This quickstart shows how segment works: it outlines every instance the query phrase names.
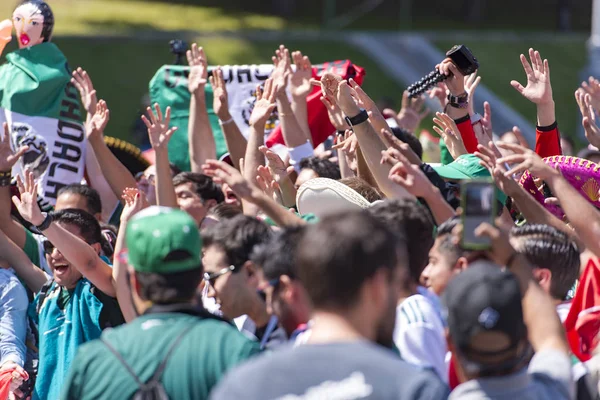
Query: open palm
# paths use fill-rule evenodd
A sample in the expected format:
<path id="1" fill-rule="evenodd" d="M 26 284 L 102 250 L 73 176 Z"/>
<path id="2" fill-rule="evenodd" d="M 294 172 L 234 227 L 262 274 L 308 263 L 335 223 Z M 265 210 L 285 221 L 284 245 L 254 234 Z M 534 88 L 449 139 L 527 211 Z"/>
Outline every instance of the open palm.
<path id="1" fill-rule="evenodd" d="M 275 99 L 276 91 L 273 79 L 271 77 L 265 81 L 263 92 L 259 85 L 256 90 L 256 101 L 253 108 L 249 123 L 251 125 L 255 125 L 255 124 L 264 126 L 275 108 Z"/>
<path id="2" fill-rule="evenodd" d="M 527 86 L 523 87 L 523 85 L 516 81 L 511 81 L 512 86 L 527 99 L 536 104 L 546 104 L 553 100 L 550 78 L 549 64 L 547 60 L 542 60 L 539 52 L 529 48 L 530 64 L 522 53 L 520 57 L 527 79 Z"/>
<path id="3" fill-rule="evenodd" d="M 96 108 L 96 112 L 91 119 L 86 130 L 86 132 L 88 139 L 93 137 L 102 136 L 110 118 L 110 111 L 107 106 L 106 102 L 104 100 L 100 100 Z"/>
<path id="4" fill-rule="evenodd" d="M 28 150 L 28 146 L 22 146 L 16 153 L 11 149 L 10 140 L 10 133 L 9 128 L 6 122 L 3 125 L 4 134 L 0 139 L 0 171 L 5 172 L 11 170 L 14 165 L 23 154 Z"/>
<path id="5" fill-rule="evenodd" d="M 20 214 L 24 219 L 35 225 L 39 225 L 45 220 L 37 202 L 38 186 L 34 179 L 33 173 L 29 171 L 25 171 L 24 180 L 21 180 L 20 176 L 17 177 L 17 186 L 20 194 L 20 198 L 16 196 L 12 196 L 12 200 Z"/>
<path id="6" fill-rule="evenodd" d="M 292 58 L 297 69 L 292 74 L 290 80 L 291 94 L 296 97 L 307 97 L 312 91 L 312 86 L 311 82 L 312 74 L 312 65 L 308 57 L 303 55 L 300 51 L 292 52 Z"/>
<path id="7" fill-rule="evenodd" d="M 97 93 L 94 87 L 91 79 L 89 75 L 86 71 L 79 67 L 73 72 L 71 81 L 75 86 L 78 90 L 80 94 L 84 108 L 89 115 L 95 115 L 98 101 L 97 100 Z"/>
<path id="8" fill-rule="evenodd" d="M 201 90 L 203 91 L 208 79 L 208 68 L 206 56 L 202 47 L 198 47 L 196 43 L 193 43 L 191 49 L 186 54 L 190 69 L 188 80 L 188 88 L 191 94 Z"/>
<path id="9" fill-rule="evenodd" d="M 151 145 L 153 149 L 158 150 L 165 149 L 167 146 L 171 136 L 177 129 L 177 127 L 169 128 L 171 111 L 170 107 L 167 107 L 164 119 L 161 109 L 157 103 L 154 105 L 156 113 L 148 106 L 147 110 L 150 120 L 142 115 L 142 119 L 148 129 L 148 133 Z"/>

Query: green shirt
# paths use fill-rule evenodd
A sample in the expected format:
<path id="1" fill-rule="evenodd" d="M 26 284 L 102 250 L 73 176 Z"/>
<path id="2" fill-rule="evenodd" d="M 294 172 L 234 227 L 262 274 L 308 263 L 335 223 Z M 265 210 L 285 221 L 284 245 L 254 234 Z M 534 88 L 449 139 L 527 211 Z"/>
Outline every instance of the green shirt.
<path id="1" fill-rule="evenodd" d="M 147 382 L 165 357 L 168 350 L 177 336 L 191 324 L 197 324 L 182 339 L 171 355 L 161 379 L 164 388 L 171 399 L 186 400 L 198 400 L 207 399 L 210 392 L 228 370 L 237 364 L 260 352 L 258 343 L 252 342 L 230 324 L 214 319 L 204 319 L 197 316 L 181 313 L 162 313 L 144 315 L 123 326 L 103 332 L 102 338 L 113 346 L 133 370 L 142 382 Z M 139 389 L 134 379 L 112 352 L 99 339 L 81 346 L 74 360 L 63 388 L 61 399 L 85 400 L 90 399 L 129 399 Z"/>

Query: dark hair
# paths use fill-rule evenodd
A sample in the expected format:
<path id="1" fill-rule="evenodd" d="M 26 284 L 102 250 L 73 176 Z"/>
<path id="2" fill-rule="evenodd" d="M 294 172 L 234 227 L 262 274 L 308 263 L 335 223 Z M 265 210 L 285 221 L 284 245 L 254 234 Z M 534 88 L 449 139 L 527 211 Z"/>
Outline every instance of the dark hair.
<path id="1" fill-rule="evenodd" d="M 300 169 L 310 169 L 314 171 L 319 177 L 332 179 L 337 180 L 341 179 L 341 175 L 339 165 L 336 164 L 327 159 L 322 159 L 313 155 L 312 157 L 303 158 L 300 162 Z"/>
<path id="2" fill-rule="evenodd" d="M 183 172 L 176 175 L 173 179 L 173 186 L 176 187 L 191 182 L 193 190 L 200 198 L 204 202 L 211 199 L 216 200 L 217 204 L 224 201 L 224 196 L 221 190 L 209 176 L 203 174 L 190 172 Z"/>
<path id="3" fill-rule="evenodd" d="M 155 304 L 168 304 L 189 302 L 195 295 L 202 278 L 202 274 L 203 270 L 201 266 L 199 268 L 167 274 L 162 274 L 136 271 L 135 276 L 139 284 L 140 290 L 140 297 L 144 300 L 148 300 Z"/>
<path id="4" fill-rule="evenodd" d="M 381 222 L 365 211 L 353 211 L 324 217 L 316 224 L 307 226 L 296 249 L 298 275 L 315 307 L 320 308 L 347 309 L 355 305 L 359 298 L 360 288 L 382 268 L 391 272 L 397 268 L 401 250 L 406 251 L 405 242 L 396 235 Z"/>
<path id="5" fill-rule="evenodd" d="M 550 294 L 554 299 L 564 300 L 568 292 L 572 287 L 579 275 L 580 267 L 580 252 L 576 244 L 567 234 L 547 225 L 539 224 L 530 224 L 514 228 L 511 232 L 511 237 L 519 240 L 515 250 L 527 257 L 529 262 L 536 267 L 550 269 L 552 276 Z"/>
<path id="6" fill-rule="evenodd" d="M 214 217 L 220 221 L 222 220 L 234 218 L 234 217 L 243 213 L 242 209 L 238 206 L 232 204 L 228 204 L 223 202 L 210 209 L 207 215 L 209 217 Z"/>
<path id="7" fill-rule="evenodd" d="M 287 228 L 274 234 L 271 240 L 257 247 L 252 257 L 253 261 L 262 267 L 266 279 L 269 280 L 275 279 L 283 275 L 287 275 L 291 279 L 297 279 L 296 254 L 297 247 L 305 230 L 305 226 L 297 226 Z"/>
<path id="8" fill-rule="evenodd" d="M 451 258 L 455 263 L 461 256 L 465 255 L 463 249 L 456 243 L 454 241 L 452 234 L 453 230 L 461 223 L 460 217 L 455 216 L 445 221 L 437 227 L 436 239 L 439 243 L 438 250 Z"/>
<path id="9" fill-rule="evenodd" d="M 54 16 L 52 11 L 50 7 L 46 2 L 39 0 L 26 0 L 18 4 L 17 8 L 23 5 L 28 4 L 32 4 L 36 6 L 39 10 L 41 15 L 44 17 L 43 28 L 40 36 L 44 39 L 43 42 L 48 42 L 51 37 L 54 25 Z"/>
<path id="10" fill-rule="evenodd" d="M 182 171 L 178 166 L 173 163 L 170 162 L 169 165 L 171 172 L 171 173 L 173 177 L 181 173 Z"/>
<path id="11" fill-rule="evenodd" d="M 423 156 L 423 148 L 418 138 L 414 135 L 402 128 L 398 127 L 395 127 L 390 129 L 395 137 L 405 143 L 409 145 L 412 150 L 421 160 Z"/>
<path id="12" fill-rule="evenodd" d="M 368 210 L 371 214 L 382 222 L 399 236 L 406 238 L 407 247 L 409 250 L 409 264 L 410 276 L 413 282 L 419 282 L 420 277 L 423 270 L 427 265 L 429 257 L 429 253 L 434 241 L 433 235 L 434 229 L 434 224 L 427 209 L 423 206 L 414 200 L 400 199 L 386 200 L 371 207 Z"/>
<path id="13" fill-rule="evenodd" d="M 79 209 L 69 208 L 71 209 L 66 209 L 55 211 L 52 214 L 54 221 L 61 224 L 70 224 L 78 227 L 85 242 L 89 244 L 102 243 L 101 227 L 96 218 L 87 212 Z"/>
<path id="14" fill-rule="evenodd" d="M 341 179 L 339 181 L 355 191 L 365 198 L 368 201 L 372 203 L 383 198 L 383 195 L 375 188 L 370 185 L 364 180 L 360 178 L 356 177 L 351 177 L 347 178 Z"/>
<path id="15" fill-rule="evenodd" d="M 235 272 L 239 271 L 242 265 L 249 260 L 256 246 L 266 242 L 271 238 L 272 234 L 270 227 L 263 222 L 253 217 L 243 215 L 239 215 L 231 219 L 224 220 L 202 232 L 203 247 L 206 248 L 215 245 L 223 249 L 227 258 L 228 263 L 236 267 Z"/>
<path id="16" fill-rule="evenodd" d="M 118 229 L 113 225 L 104 223 L 100 223 L 101 229 L 101 238 L 102 254 L 108 258 L 112 259 L 114 253 L 114 249 L 116 245 L 116 241 L 118 233 Z"/>
<path id="17" fill-rule="evenodd" d="M 70 184 L 61 188 L 58 192 L 58 196 L 59 196 L 65 193 L 79 195 L 85 198 L 87 204 L 88 210 L 93 216 L 102 212 L 102 205 L 100 196 L 97 190 L 87 185 L 79 184 Z"/>

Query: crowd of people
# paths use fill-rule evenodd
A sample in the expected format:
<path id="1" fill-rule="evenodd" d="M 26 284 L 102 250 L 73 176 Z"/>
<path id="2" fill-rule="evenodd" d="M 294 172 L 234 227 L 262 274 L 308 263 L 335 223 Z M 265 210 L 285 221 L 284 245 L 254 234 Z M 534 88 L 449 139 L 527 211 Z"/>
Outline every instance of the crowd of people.
<path id="1" fill-rule="evenodd" d="M 555 118 L 549 63 L 532 49 L 520 58 L 528 82 L 510 84 L 537 108 L 536 142 L 531 147 L 518 129 L 502 134 L 493 130 L 490 103 L 483 104 L 484 116 L 477 114 L 473 96 L 481 77 L 463 75 L 449 58 L 435 68 L 448 78 L 426 94 L 440 103 L 433 121 L 442 141 L 441 164 L 426 164 L 418 130 L 427 113 L 423 96 L 412 99 L 404 92 L 399 113 L 381 110 L 359 84 L 327 70 L 315 77 L 307 56 L 281 46 L 275 51 L 273 73 L 257 89 L 246 138 L 231 116 L 222 70 L 210 70 L 203 49 L 194 44 L 188 52 L 190 96 L 189 145 L 191 171 L 181 171 L 169 161 L 168 144 L 174 132 L 169 104 L 154 104 L 142 118 L 155 156 L 154 164 L 135 176 L 107 146 L 103 137 L 110 120 L 109 108 L 87 73 L 79 67 L 72 76 L 87 115 L 84 134 L 102 177 L 61 187 L 52 211 L 43 210 L 38 201 L 38 184 L 32 171 L 12 176 L 13 167 L 28 148 L 11 146 L 9 125 L 4 123 L 0 149 L 0 399 L 216 399 L 599 399 L 600 363 L 595 353 L 600 316 L 591 304 L 600 293 L 595 280 L 600 244 L 600 150 L 600 130 L 594 118 L 600 107 L 600 82 L 592 78 L 574 90 L 589 145 L 579 158 L 569 158 Z M 472 228 L 463 222 L 461 182 L 486 179 L 495 186 L 496 212 L 491 221 Z M 317 89 L 334 128 L 332 149 L 312 140 L 305 99 Z M 204 92 L 210 83 L 230 162 L 218 160 Z M 265 125 L 276 109 L 287 151 L 282 155 L 265 146 Z M 466 230 L 490 244 L 484 249 L 469 249 L 462 240 Z M 566 167 L 583 166 L 579 176 Z"/>

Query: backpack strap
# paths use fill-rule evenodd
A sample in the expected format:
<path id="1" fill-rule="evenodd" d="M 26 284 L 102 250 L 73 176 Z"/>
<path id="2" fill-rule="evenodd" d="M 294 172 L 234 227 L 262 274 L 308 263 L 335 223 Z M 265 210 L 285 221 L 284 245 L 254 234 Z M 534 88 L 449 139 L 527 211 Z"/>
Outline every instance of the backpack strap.
<path id="1" fill-rule="evenodd" d="M 194 323 L 184 329 L 173 342 L 166 355 L 149 381 L 145 383 L 141 382 L 139 378 L 133 370 L 116 349 L 112 346 L 102 337 L 100 337 L 101 342 L 110 350 L 135 380 L 139 388 L 149 386 L 160 379 L 166 367 L 166 365 L 171 355 L 174 350 L 184 337 L 195 325 Z"/>
<path id="2" fill-rule="evenodd" d="M 41 310 L 43 304 L 53 283 L 54 283 L 54 279 L 49 279 L 42 287 L 38 293 L 38 302 L 36 306 L 36 314 L 39 314 Z"/>

